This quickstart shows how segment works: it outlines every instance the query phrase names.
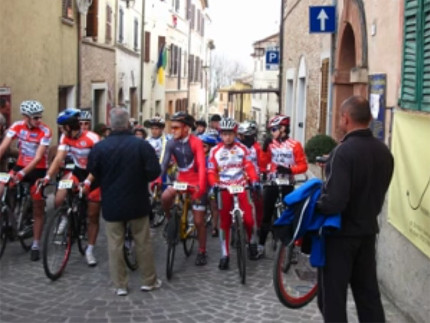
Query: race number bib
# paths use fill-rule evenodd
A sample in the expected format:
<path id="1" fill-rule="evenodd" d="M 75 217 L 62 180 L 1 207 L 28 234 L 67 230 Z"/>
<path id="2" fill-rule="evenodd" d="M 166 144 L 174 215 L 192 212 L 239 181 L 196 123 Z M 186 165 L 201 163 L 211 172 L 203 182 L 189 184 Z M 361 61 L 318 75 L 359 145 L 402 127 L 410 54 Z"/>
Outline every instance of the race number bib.
<path id="1" fill-rule="evenodd" d="M 1 183 L 5 183 L 9 182 L 10 178 L 10 174 L 8 173 L 1 172 L 0 175 L 0 181 Z"/>
<path id="2" fill-rule="evenodd" d="M 69 179 L 62 179 L 64 180 L 60 180 L 58 184 L 58 189 L 71 189 L 73 186 L 73 180 Z"/>
<path id="3" fill-rule="evenodd" d="M 176 190 L 180 191 L 184 191 L 187 190 L 188 184 L 183 182 L 176 182 L 176 180 L 173 184 L 173 188 Z"/>
<path id="4" fill-rule="evenodd" d="M 239 185 L 232 185 L 228 187 L 228 189 L 231 195 L 232 194 L 238 194 L 244 192 L 244 187 Z"/>

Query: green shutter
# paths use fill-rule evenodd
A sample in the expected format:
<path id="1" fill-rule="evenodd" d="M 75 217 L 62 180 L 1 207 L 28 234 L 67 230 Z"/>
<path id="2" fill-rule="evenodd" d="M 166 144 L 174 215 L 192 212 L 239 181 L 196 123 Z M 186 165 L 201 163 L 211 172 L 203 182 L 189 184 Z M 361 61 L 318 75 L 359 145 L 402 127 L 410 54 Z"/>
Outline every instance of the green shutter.
<path id="1" fill-rule="evenodd" d="M 417 95 L 417 90 L 419 86 L 417 71 L 418 69 L 418 35 L 418 28 L 419 0 L 405 0 L 405 14 L 404 37 L 403 56 L 402 91 L 400 105 L 405 108 L 418 109 Z"/>
<path id="2" fill-rule="evenodd" d="M 423 65 L 422 72 L 422 99 L 420 109 L 424 111 L 430 111 L 430 0 L 424 0 L 423 7 L 422 16 L 423 14 L 422 21 L 423 30 L 422 39 L 423 44 L 422 61 Z"/>

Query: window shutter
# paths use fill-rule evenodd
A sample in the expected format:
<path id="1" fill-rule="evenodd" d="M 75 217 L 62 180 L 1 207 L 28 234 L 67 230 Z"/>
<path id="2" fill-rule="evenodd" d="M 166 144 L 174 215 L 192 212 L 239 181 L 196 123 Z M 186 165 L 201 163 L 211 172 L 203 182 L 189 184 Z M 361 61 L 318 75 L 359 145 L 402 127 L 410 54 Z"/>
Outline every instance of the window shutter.
<path id="1" fill-rule="evenodd" d="M 144 58 L 144 62 L 148 63 L 150 60 L 150 43 L 151 33 L 149 32 L 145 32 L 145 43 Z"/>
<path id="2" fill-rule="evenodd" d="M 172 44 L 170 45 L 169 62 L 169 66 L 168 71 L 169 69 L 169 75 L 172 75 L 173 73 L 173 51 L 174 45 Z"/>
<path id="3" fill-rule="evenodd" d="M 423 34 L 422 38 L 423 42 L 423 56 L 422 63 L 423 61 L 422 76 L 422 93 L 421 110 L 430 112 L 430 0 L 424 0 L 423 11 Z"/>
<path id="4" fill-rule="evenodd" d="M 202 14 L 201 25 L 201 36 L 204 37 L 204 33 L 205 21 L 204 17 Z"/>
<path id="5" fill-rule="evenodd" d="M 197 10 L 197 32 L 200 33 L 201 23 L 201 15 L 200 10 Z"/>
<path id="6" fill-rule="evenodd" d="M 322 61 L 321 72 L 321 80 L 320 103 L 320 110 L 319 129 L 319 133 L 321 134 L 325 134 L 326 132 L 327 110 L 328 102 L 328 89 L 329 79 L 328 81 L 329 75 L 329 59 L 327 58 Z"/>
<path id="7" fill-rule="evenodd" d="M 187 20 L 189 20 L 191 15 L 191 0 L 187 0 L 186 9 L 186 16 Z"/>
<path id="8" fill-rule="evenodd" d="M 119 14 L 119 32 L 118 41 L 121 43 L 123 43 L 124 39 L 124 10 L 121 8 L 120 7 Z"/>
<path id="9" fill-rule="evenodd" d="M 94 0 L 89 8 L 87 15 L 87 36 L 92 37 L 96 39 L 98 35 L 98 0 Z"/>
<path id="10" fill-rule="evenodd" d="M 139 46 L 139 24 L 138 19 L 135 19 L 134 22 L 134 50 L 137 51 Z"/>
<path id="11" fill-rule="evenodd" d="M 111 29 L 112 23 L 112 10 L 110 6 L 108 5 L 106 5 L 106 34 L 105 41 L 108 45 L 111 42 L 112 38 L 112 33 Z"/>
<path id="12" fill-rule="evenodd" d="M 190 18 L 191 20 L 191 29 L 194 29 L 195 25 L 195 6 L 193 3 L 191 6 L 191 14 L 190 12 L 191 16 Z"/>

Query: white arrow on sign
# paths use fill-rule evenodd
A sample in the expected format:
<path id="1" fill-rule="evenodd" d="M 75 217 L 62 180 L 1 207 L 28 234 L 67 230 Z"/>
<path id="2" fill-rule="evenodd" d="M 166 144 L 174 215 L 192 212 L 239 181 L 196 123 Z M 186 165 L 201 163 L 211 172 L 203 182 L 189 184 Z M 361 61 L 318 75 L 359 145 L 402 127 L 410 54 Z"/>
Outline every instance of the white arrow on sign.
<path id="1" fill-rule="evenodd" d="M 324 9 L 321 9 L 320 13 L 318 14 L 317 19 L 320 20 L 320 29 L 321 31 L 325 31 L 326 27 L 326 20 L 329 19 L 329 18 L 326 13 Z"/>

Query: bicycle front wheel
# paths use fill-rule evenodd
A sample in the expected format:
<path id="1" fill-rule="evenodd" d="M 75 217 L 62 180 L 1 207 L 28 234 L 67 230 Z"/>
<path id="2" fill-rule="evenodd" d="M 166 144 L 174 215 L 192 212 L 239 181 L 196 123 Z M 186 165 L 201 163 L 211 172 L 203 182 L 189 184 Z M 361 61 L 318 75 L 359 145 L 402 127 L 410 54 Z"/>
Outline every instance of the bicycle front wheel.
<path id="1" fill-rule="evenodd" d="M 67 213 L 65 209 L 59 209 L 56 213 L 50 220 L 47 226 L 43 243 L 43 265 L 46 276 L 54 281 L 61 276 L 67 264 L 70 255 L 72 242 L 72 227 L 70 222 L 70 218 L 67 217 Z"/>
<path id="2" fill-rule="evenodd" d="M 241 283 L 245 285 L 246 277 L 246 240 L 244 226 L 243 222 L 242 217 L 239 213 L 235 213 L 235 234 L 237 257 L 237 261 Z"/>
<path id="3" fill-rule="evenodd" d="M 85 253 L 88 241 L 87 228 L 87 204 L 84 200 L 79 200 L 78 205 L 78 213 L 74 215 L 76 220 L 75 222 L 77 226 L 76 228 L 77 236 L 77 243 L 79 251 L 81 255 L 85 255 Z"/>
<path id="4" fill-rule="evenodd" d="M 8 207 L 4 207 L 2 212 L 0 214 L 0 258 L 1 258 L 3 254 L 7 244 L 9 229 L 9 221 L 11 214 L 10 210 Z"/>
<path id="5" fill-rule="evenodd" d="M 191 210 L 188 210 L 187 219 L 185 219 L 186 223 L 185 228 L 185 238 L 181 241 L 183 241 L 183 246 L 186 257 L 188 257 L 191 255 L 194 245 L 194 243 L 197 238 L 197 231 L 193 223 L 192 224 L 193 219 L 193 215 Z"/>
<path id="6" fill-rule="evenodd" d="M 317 269 L 310 266 L 309 259 L 309 255 L 302 253 L 300 247 L 293 244 L 288 246 L 279 241 L 277 247 L 273 271 L 273 278 L 275 291 L 281 303 L 288 308 L 300 308 L 311 302 L 316 295 L 317 291 Z"/>
<path id="7" fill-rule="evenodd" d="M 123 250 L 124 257 L 127 267 L 134 271 L 138 268 L 138 266 L 136 256 L 135 242 L 134 241 L 131 231 L 130 225 L 128 222 L 126 225 L 125 231 L 125 238 Z"/>
<path id="8" fill-rule="evenodd" d="M 166 276 L 169 281 L 172 277 L 176 245 L 178 241 L 179 223 L 180 214 L 177 206 L 174 206 L 171 211 L 171 215 L 167 225 L 167 246 L 168 244 L 167 251 L 166 272 Z"/>

